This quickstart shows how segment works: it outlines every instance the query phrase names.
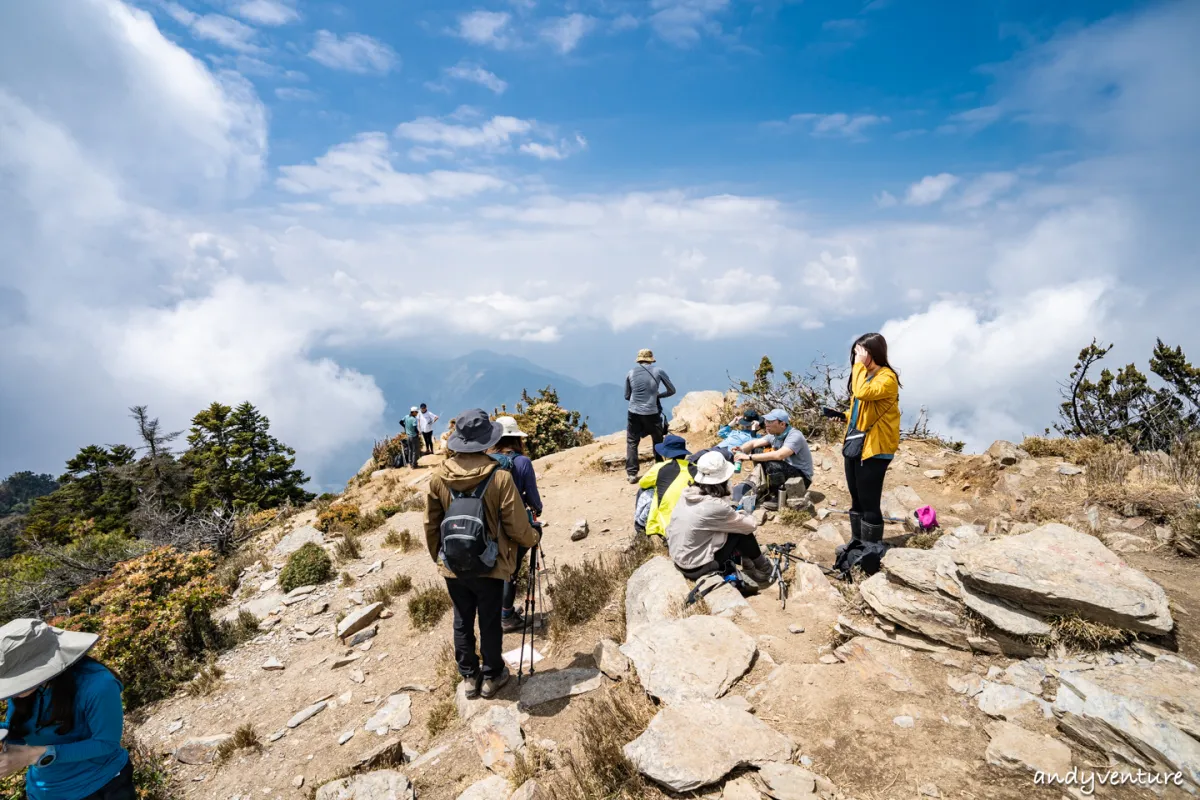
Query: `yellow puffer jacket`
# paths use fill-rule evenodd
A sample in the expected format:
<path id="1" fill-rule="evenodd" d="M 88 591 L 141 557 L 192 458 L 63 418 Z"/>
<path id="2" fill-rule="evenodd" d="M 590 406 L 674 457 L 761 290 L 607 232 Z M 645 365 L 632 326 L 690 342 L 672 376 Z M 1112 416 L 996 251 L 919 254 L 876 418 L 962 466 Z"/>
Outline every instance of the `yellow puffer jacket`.
<path id="1" fill-rule="evenodd" d="M 883 367 L 872 377 L 868 377 L 866 366 L 856 363 L 852 370 L 852 389 L 853 399 L 851 409 L 846 412 L 848 433 L 850 429 L 850 421 L 855 419 L 855 428 L 860 431 L 869 430 L 863 445 L 862 460 L 866 460 L 878 455 L 894 455 L 899 446 L 901 414 L 898 401 L 899 383 L 897 375 L 889 368 Z"/>
<path id="2" fill-rule="evenodd" d="M 674 459 L 658 463 L 639 480 L 639 487 L 643 489 L 655 489 L 646 526 L 646 535 L 665 536 L 675 506 L 685 488 L 693 483 L 694 465 L 690 464 L 684 459 Z"/>

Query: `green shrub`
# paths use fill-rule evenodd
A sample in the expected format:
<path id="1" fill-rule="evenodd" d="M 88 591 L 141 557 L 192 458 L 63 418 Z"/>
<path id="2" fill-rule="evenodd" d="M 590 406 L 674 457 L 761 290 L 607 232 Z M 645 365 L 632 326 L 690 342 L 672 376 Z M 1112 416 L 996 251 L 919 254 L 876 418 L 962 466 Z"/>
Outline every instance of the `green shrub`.
<path id="1" fill-rule="evenodd" d="M 289 557 L 279 577 L 279 585 L 283 591 L 289 592 L 297 587 L 318 584 L 328 580 L 332 572 L 332 561 L 323 548 L 312 542 L 303 545 Z"/>
<path id="2" fill-rule="evenodd" d="M 409 599 L 407 607 L 410 619 L 415 628 L 427 630 L 435 626 L 452 605 L 449 595 L 444 587 L 431 584 L 419 590 Z"/>
<path id="3" fill-rule="evenodd" d="M 335 554 L 340 562 L 345 562 L 359 559 L 362 555 L 360 542 L 358 538 L 354 533 L 346 532 L 343 537 L 335 546 Z"/>
<path id="4" fill-rule="evenodd" d="M 537 397 L 531 397 L 525 389 L 513 415 L 520 428 L 527 436 L 524 442 L 527 456 L 534 459 L 567 449 L 589 444 L 595 439 L 580 412 L 568 410 L 560 406 L 558 394 L 550 385 L 538 391 Z M 506 405 L 495 410 L 494 417 L 507 414 Z"/>

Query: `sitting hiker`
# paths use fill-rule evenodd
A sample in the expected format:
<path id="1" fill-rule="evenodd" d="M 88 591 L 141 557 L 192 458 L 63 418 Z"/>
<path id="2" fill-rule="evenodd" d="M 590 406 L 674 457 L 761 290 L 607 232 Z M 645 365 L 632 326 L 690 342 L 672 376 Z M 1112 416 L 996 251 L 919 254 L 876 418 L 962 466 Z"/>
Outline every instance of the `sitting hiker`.
<path id="1" fill-rule="evenodd" d="M 752 515 L 740 512 L 731 507 L 729 481 L 734 473 L 733 465 L 717 452 L 710 452 L 701 457 L 696 465 L 695 484 L 685 488 L 670 520 L 667 533 L 669 552 L 676 566 L 689 578 L 696 579 L 709 572 L 732 573 L 734 567 L 740 566 L 751 580 L 764 586 L 771 581 L 771 565 L 754 536 L 757 524 Z"/>
<path id="2" fill-rule="evenodd" d="M 695 467 L 687 462 L 688 452 L 684 438 L 674 435 L 668 435 L 655 448 L 657 454 L 666 460 L 658 463 L 639 480 L 639 488 L 654 490 L 645 532 L 649 535 L 665 536 L 672 512 L 684 488 L 692 483 Z"/>
<path id="3" fill-rule="evenodd" d="M 813 463 L 808 444 L 802 432 L 790 426 L 787 411 L 777 408 L 765 415 L 764 420 L 767 435 L 739 446 L 734 455 L 735 460 L 752 462 L 758 466 L 753 477 L 747 483 L 754 487 L 767 508 L 778 507 L 774 499 L 778 490 L 787 480 L 797 477 L 803 478 L 806 491 L 813 479 Z M 767 452 L 755 453 L 755 449 L 764 447 L 773 448 Z M 748 490 L 738 486 L 742 493 Z"/>

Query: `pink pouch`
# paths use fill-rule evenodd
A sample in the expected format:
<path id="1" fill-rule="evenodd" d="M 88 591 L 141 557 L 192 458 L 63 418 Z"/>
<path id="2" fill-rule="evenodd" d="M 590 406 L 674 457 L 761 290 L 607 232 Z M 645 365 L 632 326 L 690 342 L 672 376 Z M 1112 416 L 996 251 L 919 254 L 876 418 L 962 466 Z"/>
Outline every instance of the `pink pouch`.
<path id="1" fill-rule="evenodd" d="M 923 530 L 928 530 L 937 527 L 938 524 L 936 510 L 931 506 L 927 505 L 918 509 L 914 512 L 919 524 Z"/>

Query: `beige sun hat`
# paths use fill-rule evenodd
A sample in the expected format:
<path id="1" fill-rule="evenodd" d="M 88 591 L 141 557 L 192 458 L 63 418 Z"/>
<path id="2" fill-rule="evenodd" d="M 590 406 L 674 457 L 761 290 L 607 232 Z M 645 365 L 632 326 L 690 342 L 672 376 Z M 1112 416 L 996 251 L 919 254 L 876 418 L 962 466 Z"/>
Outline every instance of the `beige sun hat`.
<path id="1" fill-rule="evenodd" d="M 655 358 L 651 349 L 641 349 L 638 353 L 636 361 L 639 363 L 655 363 Z"/>
<path id="2" fill-rule="evenodd" d="M 61 674 L 86 655 L 100 637 L 95 634 L 57 629 L 37 619 L 14 619 L 0 628 L 0 697 L 11 698 L 35 688 Z"/>
<path id="3" fill-rule="evenodd" d="M 714 450 L 704 454 L 696 461 L 696 474 L 693 481 L 702 484 L 719 484 L 727 482 L 734 473 L 734 465 L 727 460 L 721 453 Z"/>
<path id="4" fill-rule="evenodd" d="M 503 428 L 502 437 L 512 437 L 527 438 L 527 434 L 522 431 L 514 417 L 509 416 L 496 417 L 495 422 L 500 424 Z"/>

